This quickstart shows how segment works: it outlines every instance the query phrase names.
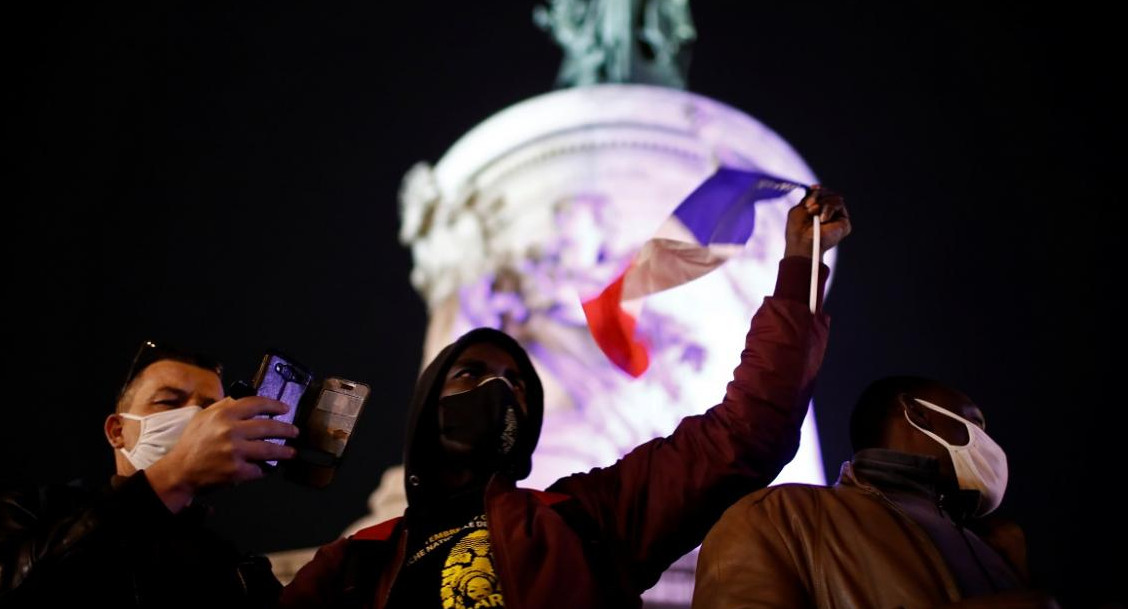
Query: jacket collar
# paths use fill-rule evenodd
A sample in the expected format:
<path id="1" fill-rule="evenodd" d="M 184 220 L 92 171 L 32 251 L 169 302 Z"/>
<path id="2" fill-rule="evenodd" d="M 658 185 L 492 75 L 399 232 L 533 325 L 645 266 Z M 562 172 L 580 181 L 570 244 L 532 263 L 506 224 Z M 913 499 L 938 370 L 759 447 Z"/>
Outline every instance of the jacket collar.
<path id="1" fill-rule="evenodd" d="M 842 464 L 838 484 L 846 486 L 854 486 L 885 495 L 906 495 L 924 498 L 941 508 L 957 523 L 964 523 L 971 515 L 979 499 L 978 491 L 967 491 L 946 486 L 940 476 L 938 460 L 933 457 L 877 448 L 859 450 L 851 460 Z"/>

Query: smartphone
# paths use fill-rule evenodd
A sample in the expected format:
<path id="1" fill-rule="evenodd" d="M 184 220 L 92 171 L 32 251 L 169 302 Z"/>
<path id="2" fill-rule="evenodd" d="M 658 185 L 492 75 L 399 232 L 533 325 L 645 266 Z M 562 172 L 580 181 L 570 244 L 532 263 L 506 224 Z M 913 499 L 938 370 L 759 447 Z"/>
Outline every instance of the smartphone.
<path id="1" fill-rule="evenodd" d="M 277 420 L 292 424 L 297 414 L 299 405 L 312 380 L 312 375 L 304 365 L 276 350 L 271 349 L 266 352 L 252 383 L 255 394 L 281 401 L 289 406 L 288 412 L 272 417 Z M 282 445 L 288 441 L 284 438 L 268 438 L 267 441 Z M 265 463 L 273 468 L 278 465 L 277 460 L 270 460 Z"/>
<path id="2" fill-rule="evenodd" d="M 331 481 L 370 394 L 369 384 L 331 375 L 321 381 L 311 406 L 303 408 L 300 437 L 296 445 L 298 449 L 297 458 L 286 464 L 288 477 L 305 484 L 316 487 L 324 487 Z"/>

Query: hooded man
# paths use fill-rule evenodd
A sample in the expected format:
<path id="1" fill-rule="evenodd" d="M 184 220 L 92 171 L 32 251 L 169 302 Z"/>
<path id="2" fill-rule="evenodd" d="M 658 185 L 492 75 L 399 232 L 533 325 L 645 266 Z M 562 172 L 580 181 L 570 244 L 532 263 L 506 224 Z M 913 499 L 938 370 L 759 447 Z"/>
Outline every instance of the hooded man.
<path id="1" fill-rule="evenodd" d="M 829 321 L 819 304 L 813 314 L 808 301 L 815 227 L 819 227 L 819 302 L 829 269 L 821 263 L 821 254 L 837 245 L 852 229 L 841 196 L 815 187 L 788 214 L 785 249 L 774 292 L 755 314 L 739 362 L 722 401 L 704 413 L 684 418 L 671 435 L 641 444 L 612 465 L 564 477 L 542 492 L 516 486 L 529 473 L 543 418 L 543 389 L 525 350 L 507 334 L 490 328 L 473 329 L 442 350 L 422 372 L 411 404 L 404 461 L 408 506 L 404 515 L 324 545 L 283 590 L 283 607 L 470 608 L 641 607 L 641 596 L 676 559 L 695 548 L 722 512 L 741 495 L 768 485 L 796 453 L 802 423 L 825 348 Z"/>

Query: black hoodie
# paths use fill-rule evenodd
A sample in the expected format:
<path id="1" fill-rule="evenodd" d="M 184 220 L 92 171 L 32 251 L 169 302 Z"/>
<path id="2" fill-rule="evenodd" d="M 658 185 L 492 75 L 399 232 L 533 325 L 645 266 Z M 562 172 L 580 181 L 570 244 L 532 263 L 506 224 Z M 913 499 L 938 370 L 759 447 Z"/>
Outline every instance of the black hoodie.
<path id="1" fill-rule="evenodd" d="M 479 531 L 487 527 L 485 515 L 484 483 L 453 491 L 442 487 L 437 478 L 446 454 L 440 443 L 437 403 L 449 370 L 462 352 L 472 345 L 487 343 L 497 346 L 512 356 L 524 381 L 527 413 L 512 450 L 505 455 L 495 471 L 512 480 L 524 479 L 531 470 L 531 456 L 538 440 L 543 417 L 543 389 L 529 358 L 517 342 L 502 332 L 488 328 L 478 328 L 469 332 L 440 352 L 421 374 L 410 407 L 405 444 L 405 482 L 408 500 L 406 524 L 409 531 L 407 551 L 408 555 L 389 600 L 389 607 L 416 607 L 420 599 L 431 598 L 433 602 L 423 606 L 440 607 L 440 586 L 453 595 L 452 590 L 464 588 L 457 583 L 462 577 L 478 577 L 482 581 L 490 581 L 496 592 L 497 581 L 487 544 L 481 546 Z M 460 562 L 468 553 L 464 546 L 478 548 L 477 552 L 485 555 L 480 562 Z"/>
<path id="2" fill-rule="evenodd" d="M 418 379 L 408 415 L 404 454 L 405 482 L 408 505 L 419 505 L 440 497 L 435 478 L 443 452 L 440 446 L 437 409 L 437 404 L 447 373 L 459 355 L 473 344 L 488 343 L 499 347 L 511 355 L 517 364 L 525 383 L 527 419 L 520 429 L 517 442 L 499 469 L 514 481 L 524 479 L 531 472 L 531 457 L 538 441 L 543 419 L 544 400 L 541 382 L 525 350 L 513 338 L 498 330 L 484 327 L 471 330 L 443 349 L 424 370 Z"/>

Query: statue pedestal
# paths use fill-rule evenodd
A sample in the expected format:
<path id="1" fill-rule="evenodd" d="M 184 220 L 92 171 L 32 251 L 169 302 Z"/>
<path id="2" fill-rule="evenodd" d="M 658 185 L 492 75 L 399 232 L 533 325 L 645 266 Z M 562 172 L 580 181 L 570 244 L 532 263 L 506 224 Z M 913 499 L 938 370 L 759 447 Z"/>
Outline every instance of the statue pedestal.
<path id="1" fill-rule="evenodd" d="M 545 385 L 545 422 L 526 487 L 543 489 L 562 476 L 611 464 L 637 444 L 669 434 L 683 417 L 701 412 L 719 402 L 738 360 L 751 316 L 774 287 L 777 264 L 782 254 L 786 210 L 796 201 L 784 198 L 757 204 L 755 230 L 743 253 L 702 278 L 649 297 L 638 324 L 652 344 L 650 369 L 637 380 L 612 366 L 592 340 L 579 302 L 603 288 L 694 188 L 721 165 L 760 171 L 805 184 L 819 181 L 801 158 L 780 136 L 749 116 L 717 101 L 685 91 L 645 85 L 608 84 L 559 90 L 521 102 L 490 117 L 460 138 L 433 167 L 421 162 L 404 177 L 401 238 L 413 251 L 412 281 L 429 306 L 429 323 L 421 366 L 466 330 L 485 325 L 505 330 L 526 347 Z M 696 551 L 679 560 L 644 597 L 648 606 L 689 607 Z M 808 413 L 798 454 L 776 481 L 825 483 L 813 412 Z M 402 471 L 393 466 L 373 496 L 373 512 L 345 533 L 399 514 L 404 506 Z M 279 555 L 275 569 L 290 569 L 302 554 Z M 823 256 L 833 273 L 835 250 Z"/>

